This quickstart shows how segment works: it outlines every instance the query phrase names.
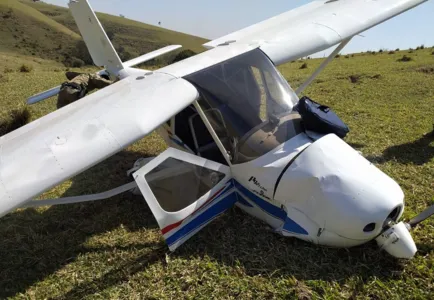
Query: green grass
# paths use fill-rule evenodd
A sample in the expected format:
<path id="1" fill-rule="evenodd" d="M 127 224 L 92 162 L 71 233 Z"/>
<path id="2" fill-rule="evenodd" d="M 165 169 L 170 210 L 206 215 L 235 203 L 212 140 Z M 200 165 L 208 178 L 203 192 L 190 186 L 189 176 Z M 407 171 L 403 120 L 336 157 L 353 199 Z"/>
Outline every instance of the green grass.
<path id="1" fill-rule="evenodd" d="M 412 261 L 397 260 L 379 251 L 375 243 L 349 249 L 334 249 L 312 245 L 295 239 L 281 237 L 273 233 L 262 223 L 234 208 L 205 228 L 174 253 L 169 252 L 159 232 L 157 224 L 143 199 L 128 193 L 107 201 L 36 209 L 18 210 L 0 219 L 0 298 L 27 299 L 144 299 L 218 298 L 229 299 L 279 299 L 340 298 L 363 299 L 434 299 L 434 219 L 425 222 L 412 233 L 420 251 Z M 429 71 L 434 65 L 433 48 L 413 52 L 401 51 L 394 54 L 359 54 L 349 58 L 339 57 L 327 68 L 306 92 L 312 98 L 333 108 L 350 127 L 351 131 L 346 140 L 399 183 L 403 189 L 406 197 L 406 220 L 434 202 L 434 135 L 428 135 L 433 131 L 434 113 L 434 74 Z M 101 191 L 128 181 L 124 173 L 138 157 L 156 155 L 166 148 L 159 136 L 151 135 L 104 162 L 44 194 L 42 198 L 76 195 Z M 30 61 L 36 68 L 30 73 L 9 72 L 4 74 L 7 80 L 0 82 L 0 102 L 3 112 L 8 112 L 22 104 L 28 96 L 56 85 L 65 79 L 57 65 L 44 60 L 39 63 Z M 311 58 L 308 69 L 300 69 L 300 62 L 289 63 L 279 68 L 295 88 L 322 62 Z M 29 107 L 33 120 L 55 109 L 55 99 Z M 14 56 L 11 60 L 26 64 L 29 57 Z M 411 62 L 397 62 L 404 54 L 413 58 Z M 357 79 L 354 84 L 350 79 L 350 75 Z"/>
<path id="2" fill-rule="evenodd" d="M 24 55 L 53 60 L 62 61 L 65 52 L 73 51 L 75 43 L 80 40 L 80 36 L 74 32 L 31 7 L 14 0 L 0 0 L 0 52 Z M 63 45 L 63 51 L 57 49 L 59 44 Z"/>

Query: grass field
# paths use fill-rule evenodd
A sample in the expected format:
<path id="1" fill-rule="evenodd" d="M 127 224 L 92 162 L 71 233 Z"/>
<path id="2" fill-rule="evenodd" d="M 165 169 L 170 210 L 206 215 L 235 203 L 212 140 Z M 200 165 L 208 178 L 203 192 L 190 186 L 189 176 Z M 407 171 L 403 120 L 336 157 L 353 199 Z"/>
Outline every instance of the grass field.
<path id="1" fill-rule="evenodd" d="M 208 299 L 212 298 L 235 299 L 308 299 L 312 298 L 391 299 L 434 299 L 434 219 L 424 223 L 412 233 L 420 251 L 412 261 L 397 260 L 379 251 L 375 243 L 349 249 L 335 249 L 320 247 L 274 234 L 262 223 L 234 208 L 205 228 L 174 253 L 169 253 L 157 225 L 142 197 L 125 194 L 103 202 L 19 210 L 0 219 L 0 298 L 27 299 Z M 406 208 L 404 218 L 408 219 L 434 202 L 434 48 L 404 52 L 359 55 L 337 58 L 306 92 L 312 98 L 333 108 L 351 128 L 347 141 L 398 182 L 406 194 Z M 2 108 L 2 119 L 7 118 L 10 111 L 23 105 L 26 97 L 64 81 L 63 71 L 57 63 L 26 56 L 3 54 L 0 64 L 0 104 Z M 138 157 L 158 154 L 166 147 L 158 136 L 151 135 L 99 165 L 44 194 L 42 198 L 76 195 L 101 191 L 127 182 L 126 171 Z M 295 88 L 321 63 L 320 59 L 306 60 L 307 69 L 300 69 L 302 62 L 289 63 L 278 68 Z M 55 109 L 55 99 L 29 107 L 32 119 L 38 118 Z M 14 71 L 3 72 L 4 63 L 30 63 L 35 68 L 29 73 Z M 410 62 L 397 62 L 404 55 L 411 57 Z"/>

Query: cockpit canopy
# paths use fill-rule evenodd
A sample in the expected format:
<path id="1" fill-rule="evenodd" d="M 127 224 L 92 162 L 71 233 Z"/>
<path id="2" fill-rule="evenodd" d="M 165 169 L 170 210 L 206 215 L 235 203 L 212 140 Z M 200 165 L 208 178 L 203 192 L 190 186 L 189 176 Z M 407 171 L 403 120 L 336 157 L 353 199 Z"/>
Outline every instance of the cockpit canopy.
<path id="1" fill-rule="evenodd" d="M 301 132 L 301 119 L 299 114 L 293 111 L 293 107 L 298 103 L 298 97 L 276 69 L 266 55 L 261 50 L 257 49 L 193 74 L 185 78 L 197 87 L 201 95 L 200 104 L 210 122 L 226 149 L 230 152 L 233 163 L 243 163 L 254 159 L 270 151 Z"/>

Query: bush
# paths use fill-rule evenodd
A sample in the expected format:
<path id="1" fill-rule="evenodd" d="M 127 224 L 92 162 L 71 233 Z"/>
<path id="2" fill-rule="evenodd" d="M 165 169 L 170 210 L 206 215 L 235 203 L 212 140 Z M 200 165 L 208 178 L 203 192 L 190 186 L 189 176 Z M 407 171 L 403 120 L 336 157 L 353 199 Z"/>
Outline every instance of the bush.
<path id="1" fill-rule="evenodd" d="M 28 73 L 32 71 L 33 69 L 33 67 L 25 64 L 23 64 L 19 69 L 20 72 Z"/>
<path id="2" fill-rule="evenodd" d="M 75 68 L 79 68 L 84 66 L 85 65 L 84 61 L 78 58 L 72 58 L 71 61 L 71 66 Z"/>
<path id="3" fill-rule="evenodd" d="M 70 67 L 77 68 L 83 67 L 85 64 L 86 63 L 82 60 L 78 58 L 74 57 L 69 57 L 71 58 L 67 58 L 63 63 L 66 67 Z"/>
<path id="4" fill-rule="evenodd" d="M 398 48 L 394 50 L 396 51 L 394 52 L 399 52 L 400 50 L 400 48 Z"/>
<path id="5" fill-rule="evenodd" d="M 83 40 L 79 40 L 76 44 L 76 46 L 71 55 L 65 54 L 66 59 L 70 58 L 71 57 L 80 59 L 83 63 L 83 65 L 93 65 L 93 61 L 91 56 L 85 43 Z"/>
<path id="6" fill-rule="evenodd" d="M 107 31 L 106 33 L 108 38 L 109 38 L 110 42 L 111 41 L 114 39 L 115 35 L 116 34 L 112 31 Z"/>
<path id="7" fill-rule="evenodd" d="M 189 49 L 187 49 L 180 52 L 176 55 L 172 61 L 172 63 L 174 63 L 185 59 L 192 56 L 196 55 L 197 54 L 193 51 Z"/>
<path id="8" fill-rule="evenodd" d="M 380 48 L 379 53 L 383 53 L 383 49 L 381 49 Z"/>
<path id="9" fill-rule="evenodd" d="M 417 70 L 417 71 L 427 74 L 434 74 L 434 67 L 422 67 Z"/>
<path id="10" fill-rule="evenodd" d="M 345 58 L 349 59 L 351 57 L 348 55 L 346 55 Z"/>
<path id="11" fill-rule="evenodd" d="M 119 52 L 118 54 L 121 60 L 122 61 L 124 62 L 130 60 L 134 58 L 134 54 L 133 56 L 130 52 L 126 51 L 122 51 L 124 52 Z"/>
<path id="12" fill-rule="evenodd" d="M 6 76 L 1 73 L 0 74 L 0 83 L 4 82 L 8 81 L 7 80 Z"/>
<path id="13" fill-rule="evenodd" d="M 417 50 L 421 50 L 425 49 L 425 46 L 423 45 L 420 46 L 415 49 Z"/>
<path id="14" fill-rule="evenodd" d="M 340 54 L 338 54 L 334 57 L 336 58 L 340 58 Z"/>
<path id="15" fill-rule="evenodd" d="M 412 58 L 405 55 L 404 56 L 396 61 L 401 62 L 408 62 L 413 60 Z"/>
<path id="16" fill-rule="evenodd" d="M 395 54 L 395 51 L 389 51 L 388 55 L 389 54 Z"/>
<path id="17" fill-rule="evenodd" d="M 362 76 L 358 74 L 354 75 L 350 75 L 349 78 L 351 82 L 352 83 L 356 83 L 360 81 L 358 80 L 360 80 Z"/>
<path id="18" fill-rule="evenodd" d="M 28 106 L 22 106 L 21 108 L 13 110 L 6 115 L 4 119 L 0 120 L 0 136 L 2 136 L 19 128 L 23 126 L 29 122 L 30 120 L 31 115 L 27 107 Z"/>
<path id="19" fill-rule="evenodd" d="M 5 68 L 4 69 L 4 73 L 11 73 L 15 71 L 11 68 L 7 67 Z"/>
<path id="20" fill-rule="evenodd" d="M 434 51 L 433 50 L 432 55 L 434 55 Z"/>
<path id="21" fill-rule="evenodd" d="M 308 67 L 307 63 L 303 63 L 300 67 L 299 69 L 307 69 Z"/>
<path id="22" fill-rule="evenodd" d="M 5 19 L 8 19 L 12 17 L 13 15 L 13 10 L 10 8 L 7 12 L 3 14 L 3 18 Z"/>

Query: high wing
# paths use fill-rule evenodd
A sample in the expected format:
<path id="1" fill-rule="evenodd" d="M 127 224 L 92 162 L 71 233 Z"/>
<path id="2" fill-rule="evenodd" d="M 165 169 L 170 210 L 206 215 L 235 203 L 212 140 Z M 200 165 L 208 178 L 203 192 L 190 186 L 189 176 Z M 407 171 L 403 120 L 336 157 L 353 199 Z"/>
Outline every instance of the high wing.
<path id="1" fill-rule="evenodd" d="M 150 133 L 168 119 L 196 100 L 198 93 L 195 87 L 183 79 L 166 74 L 155 72 L 151 75 L 138 77 L 131 76 L 52 113 L 0 138 L 0 216 L 20 206 L 35 196 L 96 164 Z"/>
<path id="2" fill-rule="evenodd" d="M 209 42 L 203 45 L 208 48 L 213 48 L 223 44 L 234 43 L 259 43 L 261 50 L 265 52 L 276 65 L 306 56 L 326 49 L 381 23 L 393 17 L 427 1 L 427 0 L 323 0 L 315 1 L 267 20 Z"/>

